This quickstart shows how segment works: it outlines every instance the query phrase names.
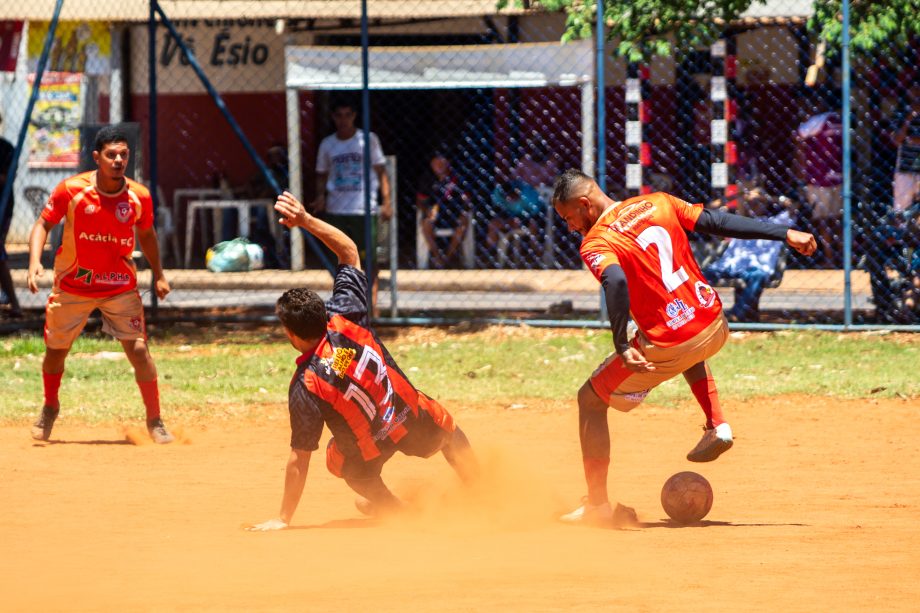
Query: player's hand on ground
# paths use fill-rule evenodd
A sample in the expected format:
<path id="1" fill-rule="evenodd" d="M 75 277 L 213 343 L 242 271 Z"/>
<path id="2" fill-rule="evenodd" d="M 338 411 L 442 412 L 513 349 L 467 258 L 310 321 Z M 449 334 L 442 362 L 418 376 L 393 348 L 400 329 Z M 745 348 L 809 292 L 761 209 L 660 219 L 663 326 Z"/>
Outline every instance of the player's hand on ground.
<path id="1" fill-rule="evenodd" d="M 30 292 L 34 294 L 38 292 L 38 278 L 42 276 L 44 272 L 44 269 L 40 262 L 29 266 L 28 273 L 28 285 Z"/>
<path id="2" fill-rule="evenodd" d="M 630 347 L 619 356 L 628 370 L 641 373 L 646 372 L 650 372 L 655 370 L 655 366 L 645 358 L 644 354 L 638 349 L 634 347 Z"/>
<path id="3" fill-rule="evenodd" d="M 288 527 L 288 524 L 279 518 L 275 518 L 261 523 L 248 526 L 245 529 L 249 531 L 271 531 L 282 530 Z"/>
<path id="4" fill-rule="evenodd" d="M 804 255 L 809 256 L 814 254 L 817 248 L 816 240 L 814 236 L 810 233 L 789 229 L 787 232 L 786 240 L 789 245 L 798 252 Z"/>
<path id="5" fill-rule="evenodd" d="M 283 216 L 280 223 L 289 228 L 303 226 L 307 223 L 309 216 L 301 202 L 289 192 L 285 191 L 277 198 L 274 209 Z"/>
<path id="6" fill-rule="evenodd" d="M 165 298 L 169 294 L 171 290 L 170 286 L 167 280 L 163 277 L 156 279 L 155 286 L 155 290 L 157 297 L 161 300 Z"/>

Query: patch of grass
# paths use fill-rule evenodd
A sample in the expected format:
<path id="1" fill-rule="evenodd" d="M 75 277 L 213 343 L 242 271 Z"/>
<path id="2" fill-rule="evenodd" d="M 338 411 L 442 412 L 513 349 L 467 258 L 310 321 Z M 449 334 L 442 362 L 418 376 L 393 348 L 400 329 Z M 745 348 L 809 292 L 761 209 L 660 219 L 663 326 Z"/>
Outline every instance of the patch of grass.
<path id="1" fill-rule="evenodd" d="M 439 399 L 455 402 L 490 402 L 510 404 L 524 397 L 574 401 L 577 390 L 610 352 L 610 332 L 516 328 L 493 328 L 464 334 L 436 329 L 382 330 L 388 348 L 416 386 Z M 890 397 L 920 397 L 920 382 L 914 373 L 920 360 L 920 335 L 841 334 L 791 331 L 787 332 L 736 334 L 710 363 L 722 396 L 732 400 L 794 393 L 849 398 Z M 190 332 L 161 334 L 150 343 L 158 368 L 164 416 L 186 421 L 229 419 L 263 413 L 266 406 L 286 418 L 287 391 L 297 354 L 276 330 L 230 330 L 215 328 Z M 79 337 L 69 358 L 60 396 L 68 419 L 90 423 L 143 419 L 143 409 L 132 371 L 117 342 L 97 333 Z M 41 362 L 45 347 L 39 334 L 0 339 L 0 369 L 3 385 L 0 394 L 0 422 L 21 423 L 31 420 L 39 411 L 42 395 Z M 649 396 L 649 402 L 666 405 L 691 399 L 685 383 L 679 377 L 660 386 Z"/>

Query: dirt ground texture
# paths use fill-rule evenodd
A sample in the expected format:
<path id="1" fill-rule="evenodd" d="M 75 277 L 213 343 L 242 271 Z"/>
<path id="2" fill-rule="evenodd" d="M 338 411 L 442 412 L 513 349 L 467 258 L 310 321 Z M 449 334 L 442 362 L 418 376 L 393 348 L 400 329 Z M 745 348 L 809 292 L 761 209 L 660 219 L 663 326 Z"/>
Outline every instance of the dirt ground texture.
<path id="1" fill-rule="evenodd" d="M 916 611 L 920 596 L 920 444 L 916 435 L 917 400 L 846 401 L 816 397 L 785 397 L 724 404 L 736 435 L 736 446 L 713 464 L 690 464 L 683 457 L 698 439 L 701 416 L 693 405 L 666 407 L 647 404 L 628 414 L 610 413 L 612 443 L 611 496 L 636 508 L 643 527 L 625 530 L 574 527 L 558 523 L 553 517 L 578 505 L 584 490 L 578 446 L 576 409 L 572 403 L 522 400 L 510 406 L 448 406 L 469 436 L 487 470 L 481 484 L 464 489 L 441 456 L 425 460 L 397 455 L 386 467 L 384 477 L 413 507 L 405 517 L 381 522 L 360 516 L 347 486 L 327 473 L 321 454 L 314 454 L 306 489 L 291 530 L 272 533 L 247 533 L 240 526 L 277 516 L 290 434 L 284 406 L 269 409 L 258 419 L 179 429 L 181 444 L 158 447 L 113 426 L 82 426 L 60 419 L 49 444 L 30 440 L 27 424 L 0 428 L 0 589 L 3 611 L 307 611 L 311 610 L 442 611 L 690 611 L 703 610 L 784 611 Z M 669 475 L 695 469 L 711 481 L 716 497 L 710 514 L 698 525 L 679 528 L 667 522 L 659 501 L 660 488 Z"/>

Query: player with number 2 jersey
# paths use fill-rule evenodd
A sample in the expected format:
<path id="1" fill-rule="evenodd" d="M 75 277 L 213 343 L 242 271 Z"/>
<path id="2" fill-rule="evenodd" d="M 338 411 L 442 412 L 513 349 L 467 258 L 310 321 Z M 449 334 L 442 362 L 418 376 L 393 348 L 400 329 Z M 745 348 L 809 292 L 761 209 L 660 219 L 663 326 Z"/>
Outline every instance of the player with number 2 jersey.
<path id="1" fill-rule="evenodd" d="M 693 231 L 732 237 L 783 240 L 802 254 L 811 255 L 817 247 L 813 235 L 745 217 L 708 210 L 665 193 L 646 194 L 617 202 L 607 197 L 592 178 L 576 170 L 568 170 L 555 181 L 553 204 L 570 229 L 583 235 L 580 251 L 583 260 L 602 285 L 613 337 L 614 352 L 601 364 L 578 392 L 580 436 L 588 494 L 585 504 L 561 519 L 570 522 L 628 523 L 636 519 L 630 508 L 610 506 L 606 485 L 610 452 L 607 407 L 628 411 L 640 404 L 654 387 L 678 375 L 683 375 L 705 414 L 706 422 L 702 439 L 686 457 L 693 462 L 713 461 L 733 445 L 732 431 L 722 414 L 715 383 L 706 361 L 721 349 L 729 334 L 718 295 L 706 281 L 690 249 L 686 232 Z M 630 317 L 638 329 L 631 339 L 627 332 Z"/>

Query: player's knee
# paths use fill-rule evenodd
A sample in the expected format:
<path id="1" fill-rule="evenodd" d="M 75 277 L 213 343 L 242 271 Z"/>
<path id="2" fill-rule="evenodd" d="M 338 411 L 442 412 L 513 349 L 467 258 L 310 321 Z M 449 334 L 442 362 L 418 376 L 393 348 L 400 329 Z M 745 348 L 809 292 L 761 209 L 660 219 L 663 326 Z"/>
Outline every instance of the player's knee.
<path id="1" fill-rule="evenodd" d="M 599 396 L 592 386 L 589 380 L 578 390 L 578 405 L 580 411 L 605 411 L 609 406 L 607 402 Z"/>

